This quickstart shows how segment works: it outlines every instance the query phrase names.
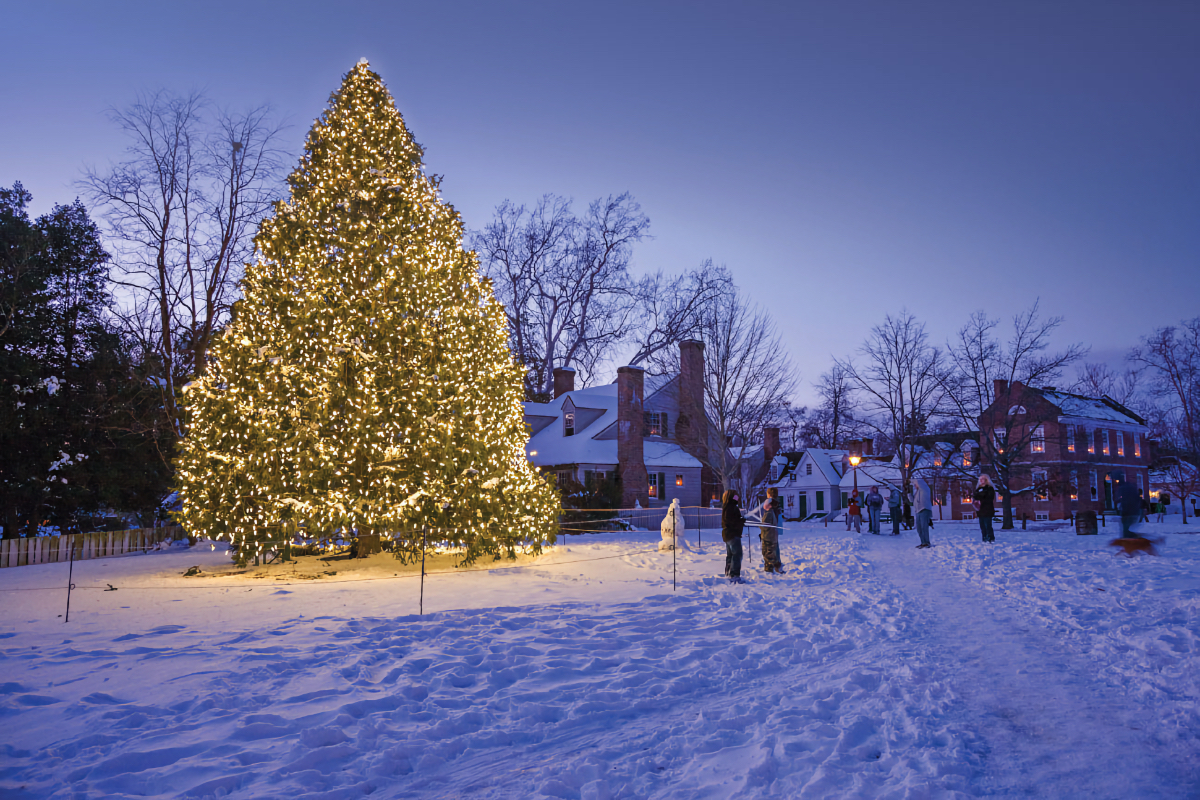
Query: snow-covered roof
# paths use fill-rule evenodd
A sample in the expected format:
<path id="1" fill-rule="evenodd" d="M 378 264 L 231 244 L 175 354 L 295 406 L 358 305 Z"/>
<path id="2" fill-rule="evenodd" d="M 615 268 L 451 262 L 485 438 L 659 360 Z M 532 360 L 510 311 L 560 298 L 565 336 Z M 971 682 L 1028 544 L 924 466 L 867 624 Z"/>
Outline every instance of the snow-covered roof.
<path id="1" fill-rule="evenodd" d="M 614 383 L 565 393 L 547 403 L 524 402 L 525 417 L 538 418 L 539 423 L 531 437 L 526 449 L 531 462 L 537 466 L 551 466 L 563 464 L 587 464 L 614 465 L 618 463 L 616 435 L 598 438 L 617 422 L 617 385 Z M 683 451 L 676 442 L 646 439 L 643 445 L 646 466 L 669 467 L 701 467 L 700 461 Z M 565 437 L 562 418 L 564 405 L 569 398 L 576 410 L 576 427 L 574 435 Z M 672 381 L 669 377 L 647 375 L 645 393 L 647 401 Z"/>
<path id="2" fill-rule="evenodd" d="M 1092 398 L 1050 389 L 1038 389 L 1044 398 L 1059 408 L 1065 416 L 1078 417 L 1136 425 L 1141 425 L 1145 422 L 1108 398 Z"/>
<path id="3" fill-rule="evenodd" d="M 826 450 L 814 448 L 810 448 L 804 452 L 816 467 L 828 481 L 832 485 L 837 484 L 841 478 L 840 468 L 844 456 L 848 455 L 848 451 L 842 450 Z"/>

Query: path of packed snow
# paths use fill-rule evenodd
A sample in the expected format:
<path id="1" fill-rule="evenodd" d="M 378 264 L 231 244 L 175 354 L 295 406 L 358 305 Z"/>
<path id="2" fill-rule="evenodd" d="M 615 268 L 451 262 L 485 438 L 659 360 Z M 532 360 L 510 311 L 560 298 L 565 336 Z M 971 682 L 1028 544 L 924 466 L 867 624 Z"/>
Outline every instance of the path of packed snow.
<path id="1" fill-rule="evenodd" d="M 1161 559 L 1113 557 L 1102 537 L 1077 537 L 1070 531 L 997 532 L 1001 542 L 985 547 L 971 524 L 938 523 L 931 551 L 916 551 L 914 534 L 878 537 L 813 526 L 792 526 L 783 536 L 787 576 L 748 571 L 749 585 L 734 587 L 719 578 L 724 554 L 706 531 L 704 552 L 680 552 L 678 590 L 671 591 L 671 555 L 652 551 L 657 533 L 572 537 L 563 548 L 512 568 L 430 576 L 425 591 L 426 616 L 416 616 L 420 582 L 382 556 L 364 566 L 333 562 L 206 578 L 180 577 L 193 563 L 210 571 L 228 562 L 223 553 L 200 550 L 75 564 L 77 590 L 69 625 L 62 621 L 64 564 L 0 571 L 5 613 L 0 621 L 0 797 L 476 797 L 519 798 L 930 797 L 1180 798 L 1200 796 L 1200 536 L 1169 535 Z"/>

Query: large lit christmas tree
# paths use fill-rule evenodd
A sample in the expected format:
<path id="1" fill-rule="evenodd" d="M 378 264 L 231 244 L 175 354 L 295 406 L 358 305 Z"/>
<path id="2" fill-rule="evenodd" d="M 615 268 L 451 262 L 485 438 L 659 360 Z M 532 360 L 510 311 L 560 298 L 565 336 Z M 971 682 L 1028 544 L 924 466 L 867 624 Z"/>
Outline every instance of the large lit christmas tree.
<path id="1" fill-rule="evenodd" d="M 248 266 L 233 320 L 213 346 L 207 371 L 186 392 L 188 428 L 179 462 L 183 522 L 189 533 L 233 541 L 242 560 L 279 548 L 298 534 L 311 539 L 376 534 L 395 540 L 395 552 L 405 560 L 421 557 L 424 536 L 462 548 L 462 564 L 488 554 L 499 557 L 552 540 L 558 502 L 556 492 L 526 460 L 522 373 L 507 348 L 505 318 L 473 255 L 461 248 L 463 225 L 456 211 L 439 199 L 436 180 L 423 174 L 421 148 L 412 138 L 381 79 L 362 61 L 351 71 L 308 136 L 301 163 L 290 177 L 290 196 L 262 226 L 256 240 L 258 259 Z"/>

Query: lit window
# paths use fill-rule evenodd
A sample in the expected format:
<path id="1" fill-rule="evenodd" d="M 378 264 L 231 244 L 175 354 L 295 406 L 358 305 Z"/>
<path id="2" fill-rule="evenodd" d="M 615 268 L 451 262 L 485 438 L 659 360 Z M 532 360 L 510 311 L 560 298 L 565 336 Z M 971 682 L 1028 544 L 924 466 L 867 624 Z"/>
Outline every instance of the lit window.
<path id="1" fill-rule="evenodd" d="M 1124 436 L 1123 432 L 1119 431 L 1116 433 L 1117 453 L 1118 456 L 1124 456 Z"/>
<path id="2" fill-rule="evenodd" d="M 1087 445 L 1087 451 L 1090 455 L 1095 453 L 1095 436 L 1092 431 L 1086 431 Z"/>
<path id="3" fill-rule="evenodd" d="M 1071 453 L 1075 453 L 1075 429 L 1073 425 L 1068 425 L 1066 428 L 1066 433 L 1067 451 Z"/>
<path id="4" fill-rule="evenodd" d="M 1040 425 L 1033 430 L 1031 438 L 1031 451 L 1035 453 L 1045 453 L 1045 441 L 1044 426 Z"/>
<path id="5" fill-rule="evenodd" d="M 1134 431 L 1133 438 L 1134 456 L 1141 458 L 1140 437 L 1140 433 Z"/>
<path id="6" fill-rule="evenodd" d="M 575 412 L 566 412 L 564 415 L 564 436 L 573 436 L 575 431 Z"/>
<path id="7" fill-rule="evenodd" d="M 993 431 L 993 436 L 995 447 L 1001 452 L 1003 452 L 1006 445 L 1007 435 L 1007 431 L 1003 428 L 995 428 Z"/>
<path id="8" fill-rule="evenodd" d="M 1078 500 L 1078 476 L 1077 471 L 1073 470 L 1070 473 L 1070 500 Z"/>
<path id="9" fill-rule="evenodd" d="M 666 437 L 667 435 L 667 414 L 664 412 L 644 412 L 644 435 Z"/>
<path id="10" fill-rule="evenodd" d="M 684 484 L 684 478 L 682 474 L 676 474 L 675 482 L 677 487 L 682 487 Z"/>
<path id="11" fill-rule="evenodd" d="M 968 467 L 972 466 L 973 457 L 972 456 L 972 451 L 969 449 L 963 452 L 963 466 Z"/>
<path id="12" fill-rule="evenodd" d="M 1110 438 L 1108 429 L 1102 429 L 1102 455 L 1110 455 Z"/>
<path id="13" fill-rule="evenodd" d="M 1034 471 L 1032 476 L 1034 484 L 1035 494 L 1036 501 L 1044 501 L 1048 500 L 1047 475 L 1046 471 Z"/>
<path id="14" fill-rule="evenodd" d="M 658 491 L 658 477 L 656 473 L 648 473 L 648 496 L 652 498 L 656 498 L 659 496 Z"/>

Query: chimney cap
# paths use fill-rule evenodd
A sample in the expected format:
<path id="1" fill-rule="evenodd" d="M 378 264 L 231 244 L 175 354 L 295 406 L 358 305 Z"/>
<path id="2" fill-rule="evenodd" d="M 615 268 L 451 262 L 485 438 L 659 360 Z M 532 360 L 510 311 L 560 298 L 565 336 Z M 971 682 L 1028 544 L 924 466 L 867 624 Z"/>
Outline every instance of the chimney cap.
<path id="1" fill-rule="evenodd" d="M 680 345 L 697 345 L 703 348 L 705 346 L 703 340 L 693 339 L 684 339 L 679 342 Z"/>
<path id="2" fill-rule="evenodd" d="M 556 367 L 552 369 L 555 372 L 565 372 L 574 373 L 577 371 L 573 368 L 567 367 Z"/>
<path id="3" fill-rule="evenodd" d="M 618 367 L 618 373 L 623 372 L 629 372 L 633 371 L 640 372 L 645 372 L 645 368 L 640 366 L 634 365 L 626 365 Z"/>

